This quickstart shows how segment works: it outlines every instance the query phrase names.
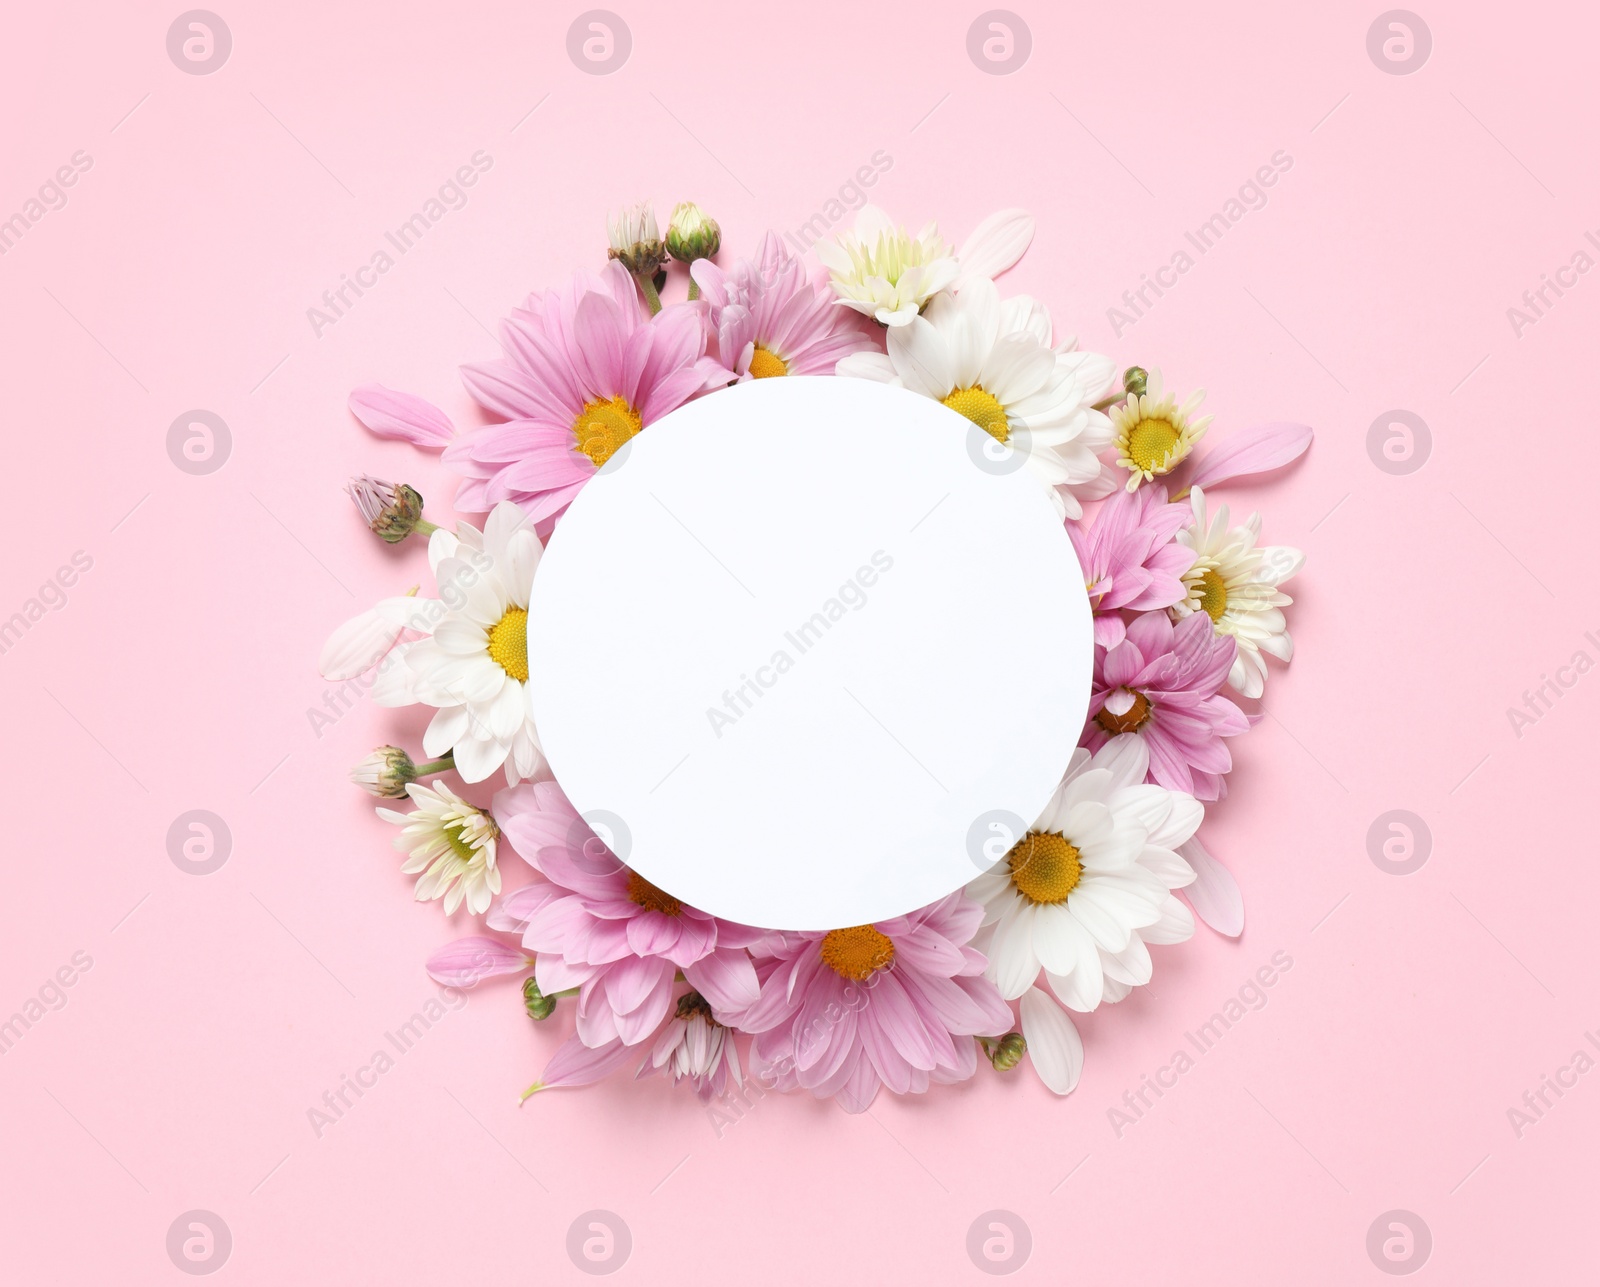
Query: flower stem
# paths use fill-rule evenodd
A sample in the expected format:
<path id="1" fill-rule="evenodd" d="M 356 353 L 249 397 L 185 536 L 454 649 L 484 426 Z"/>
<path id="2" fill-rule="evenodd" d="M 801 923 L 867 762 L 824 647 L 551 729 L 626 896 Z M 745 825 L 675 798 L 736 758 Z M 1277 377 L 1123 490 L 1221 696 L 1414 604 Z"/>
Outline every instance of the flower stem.
<path id="1" fill-rule="evenodd" d="M 661 300 L 652 280 L 648 277 L 641 275 L 637 279 L 652 314 L 659 314 L 662 308 Z"/>
<path id="2" fill-rule="evenodd" d="M 452 754 L 448 754 L 441 758 L 415 765 L 414 770 L 418 776 L 427 773 L 448 771 L 455 768 L 455 762 Z"/>
<path id="3" fill-rule="evenodd" d="M 415 532 L 424 536 L 431 536 L 433 532 L 439 530 L 439 526 L 423 518 L 419 518 L 416 523 L 414 530 Z"/>
<path id="4" fill-rule="evenodd" d="M 697 300 L 700 296 L 700 290 L 697 282 L 691 275 L 688 287 L 688 299 L 691 301 Z"/>

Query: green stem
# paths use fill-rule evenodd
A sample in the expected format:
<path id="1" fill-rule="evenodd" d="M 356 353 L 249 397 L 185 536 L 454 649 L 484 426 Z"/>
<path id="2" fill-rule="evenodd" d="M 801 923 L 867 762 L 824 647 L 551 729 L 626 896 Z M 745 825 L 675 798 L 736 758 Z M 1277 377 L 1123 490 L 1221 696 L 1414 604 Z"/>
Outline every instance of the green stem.
<path id="1" fill-rule="evenodd" d="M 1113 406 L 1123 402 L 1129 397 L 1128 391 L 1124 389 L 1094 404 L 1093 409 L 1104 412 Z"/>
<path id="2" fill-rule="evenodd" d="M 414 530 L 415 532 L 424 536 L 429 536 L 436 531 L 439 530 L 439 526 L 423 518 L 419 518 L 416 523 Z"/>
<path id="3" fill-rule="evenodd" d="M 691 301 L 697 300 L 700 296 L 700 290 L 697 282 L 691 275 L 688 287 L 688 299 Z"/>
<path id="4" fill-rule="evenodd" d="M 414 770 L 417 775 L 428 773 L 448 771 L 455 768 L 455 762 L 452 753 L 441 758 L 414 765 Z"/>
<path id="5" fill-rule="evenodd" d="M 662 308 L 661 300 L 652 280 L 648 277 L 641 275 L 637 279 L 652 314 L 659 314 Z"/>

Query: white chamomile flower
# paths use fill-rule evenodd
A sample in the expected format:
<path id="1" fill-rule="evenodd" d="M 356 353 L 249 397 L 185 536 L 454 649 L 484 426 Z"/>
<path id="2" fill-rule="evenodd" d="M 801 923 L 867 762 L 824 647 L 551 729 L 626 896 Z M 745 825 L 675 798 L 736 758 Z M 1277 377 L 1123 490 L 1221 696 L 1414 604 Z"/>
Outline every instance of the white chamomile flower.
<path id="1" fill-rule="evenodd" d="M 1195 551 L 1196 561 L 1182 577 L 1187 596 L 1170 610 L 1176 619 L 1202 611 L 1210 616 L 1217 633 L 1231 635 L 1238 646 L 1229 677 L 1230 685 L 1248 699 L 1262 697 L 1267 670 L 1264 652 L 1286 663 L 1292 659 L 1293 646 L 1281 608 L 1292 603 L 1291 597 L 1277 589 L 1303 567 L 1304 553 L 1290 546 L 1258 546 L 1260 515 L 1253 512 L 1243 526 L 1228 529 L 1229 507 L 1222 506 L 1208 525 L 1203 489 L 1195 488 L 1190 496 L 1195 522 L 1177 534 L 1177 541 Z"/>
<path id="2" fill-rule="evenodd" d="M 482 532 L 462 522 L 454 534 L 442 529 L 430 537 L 429 555 L 441 598 L 416 600 L 405 625 L 426 637 L 395 647 L 372 686 L 373 700 L 388 707 L 423 703 L 438 708 L 422 739 L 426 754 L 437 757 L 453 752 L 456 769 L 467 782 L 483 781 L 503 765 L 511 785 L 535 773 L 543 763 L 532 716 L 527 653 L 527 605 L 542 546 L 516 503 L 504 500 L 491 513 Z"/>
<path id="3" fill-rule="evenodd" d="M 855 353 L 839 361 L 835 373 L 896 384 L 944 403 L 995 439 L 1023 454 L 1030 469 L 1048 485 L 1063 515 L 1081 516 L 1078 497 L 1107 494 L 1106 471 L 1097 453 L 1110 444 L 1110 420 L 1093 406 L 1116 379 L 1111 359 L 1077 351 L 1072 339 L 1052 348 L 1051 321 L 1044 306 L 1025 296 L 1001 301 L 993 282 L 979 277 L 965 282 L 958 293 L 938 295 L 923 314 L 887 332 L 887 351 Z"/>
<path id="4" fill-rule="evenodd" d="M 1195 415 L 1205 396 L 1204 390 L 1197 391 L 1180 405 L 1172 393 L 1163 393 L 1160 372 L 1150 372 L 1144 394 L 1130 394 L 1126 401 L 1110 408 L 1118 466 L 1128 471 L 1127 489 L 1131 491 L 1157 476 L 1169 473 L 1189 455 L 1195 443 L 1203 436 L 1213 417 Z"/>
<path id="5" fill-rule="evenodd" d="M 1116 737 L 1093 755 L 1077 750 L 1063 781 L 1035 824 L 1000 863 L 967 886 L 968 896 L 984 905 L 986 934 L 979 945 L 989 959 L 988 973 L 1006 999 L 1023 997 L 1043 970 L 1050 989 L 1064 1006 L 1086 1012 L 1151 980 L 1152 962 L 1146 945 L 1182 942 L 1194 934 L 1193 915 L 1170 891 L 1194 881 L 1194 870 L 1174 851 L 1194 834 L 1203 817 L 1203 806 L 1190 796 L 1145 782 L 1149 752 L 1140 738 Z"/>
<path id="6" fill-rule="evenodd" d="M 817 256 L 830 273 L 834 289 L 843 304 L 891 328 L 902 327 L 914 319 L 929 299 L 955 282 L 959 269 L 953 247 L 940 236 L 935 223 L 930 222 L 914 237 L 874 206 L 866 205 L 858 213 L 853 230 L 816 243 Z"/>
<path id="7" fill-rule="evenodd" d="M 405 790 L 417 808 L 408 814 L 382 807 L 375 810 L 380 818 L 403 827 L 394 842 L 396 848 L 411 854 L 401 869 L 406 874 L 422 873 L 414 886 L 417 901 L 443 898 L 445 914 L 452 914 L 464 899 L 470 912 L 476 915 L 486 912 L 494 895 L 501 890 L 501 877 L 496 861 L 499 830 L 490 815 L 461 799 L 438 779 L 430 787 L 413 781 Z"/>

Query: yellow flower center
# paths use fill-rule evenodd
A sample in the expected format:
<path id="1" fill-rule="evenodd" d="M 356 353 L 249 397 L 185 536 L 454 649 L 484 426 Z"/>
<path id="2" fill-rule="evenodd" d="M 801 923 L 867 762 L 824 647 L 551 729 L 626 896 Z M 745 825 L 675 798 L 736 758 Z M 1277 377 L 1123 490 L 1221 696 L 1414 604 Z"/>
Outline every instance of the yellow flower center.
<path id="1" fill-rule="evenodd" d="M 824 964 L 843 977 L 863 982 L 879 970 L 891 967 L 895 957 L 895 948 L 891 939 L 869 924 L 831 931 L 822 938 L 819 951 Z"/>
<path id="2" fill-rule="evenodd" d="M 488 655 L 512 678 L 525 683 L 528 678 L 526 609 L 511 607 L 491 629 L 488 636 Z"/>
<path id="3" fill-rule="evenodd" d="M 1132 690 L 1123 690 L 1129 692 L 1133 699 L 1132 705 L 1120 715 L 1115 714 L 1108 708 L 1103 708 L 1096 716 L 1097 723 L 1110 734 L 1114 735 L 1136 731 L 1150 718 L 1151 704 L 1145 694 Z"/>
<path id="4" fill-rule="evenodd" d="M 618 449 L 642 428 L 642 417 L 624 398 L 618 396 L 607 399 L 592 401 L 586 404 L 573 424 L 573 431 L 576 441 L 576 450 L 588 456 L 597 468 L 604 465 Z"/>
<path id="5" fill-rule="evenodd" d="M 627 895 L 630 900 L 644 909 L 663 913 L 668 916 L 676 917 L 681 914 L 682 906 L 680 901 L 653 884 L 636 872 L 630 871 L 628 876 Z"/>
<path id="6" fill-rule="evenodd" d="M 1165 472 L 1172 452 L 1179 442 L 1180 434 L 1176 427 L 1166 419 L 1141 419 L 1128 434 L 1127 454 L 1129 458 L 1143 470 L 1155 473 Z"/>
<path id="7" fill-rule="evenodd" d="M 942 400 L 943 404 L 971 421 L 1000 442 L 1007 443 L 1009 435 L 1009 423 L 1004 407 L 995 397 L 976 384 L 965 388 L 956 389 Z"/>
<path id="8" fill-rule="evenodd" d="M 783 376 L 788 375 L 788 366 L 778 355 L 759 345 L 755 345 L 749 365 L 749 374 L 755 379 Z"/>
<path id="9" fill-rule="evenodd" d="M 1208 568 L 1203 571 L 1199 582 L 1200 606 L 1211 618 L 1214 623 L 1219 622 L 1226 610 L 1228 603 L 1228 592 L 1223 578 L 1213 569 Z"/>
<path id="10" fill-rule="evenodd" d="M 1058 833 L 1029 832 L 1008 854 L 1012 882 L 1022 895 L 1034 904 L 1058 904 L 1065 901 L 1081 880 L 1082 868 L 1079 850 Z"/>

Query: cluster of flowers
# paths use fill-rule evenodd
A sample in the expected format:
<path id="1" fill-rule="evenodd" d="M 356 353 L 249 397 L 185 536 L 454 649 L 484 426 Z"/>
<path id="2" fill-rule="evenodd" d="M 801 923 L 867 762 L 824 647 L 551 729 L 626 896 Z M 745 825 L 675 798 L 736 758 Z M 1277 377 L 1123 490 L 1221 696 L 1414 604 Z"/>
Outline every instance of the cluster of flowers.
<path id="1" fill-rule="evenodd" d="M 720 229 L 694 206 L 679 206 L 663 239 L 648 205 L 612 218 L 608 266 L 529 299 L 502 324 L 504 357 L 464 368 L 466 387 L 500 421 L 458 433 L 443 412 L 419 398 L 370 385 L 351 396 L 352 411 L 371 431 L 437 450 L 462 478 L 457 507 L 489 516 L 483 526 L 435 527 L 414 488 L 363 477 L 349 487 L 364 519 L 387 542 L 424 535 L 438 597 L 390 597 L 340 628 L 325 646 L 321 670 L 332 680 L 368 674 L 378 703 L 434 707 L 420 764 L 399 747 L 381 747 L 352 773 L 375 796 L 411 798 L 412 812 L 385 809 L 419 898 L 482 917 L 486 931 L 450 943 L 427 962 L 435 981 L 457 987 L 519 975 L 527 1014 L 544 1021 L 571 995 L 576 1028 L 529 1091 L 591 1083 L 626 1065 L 689 1080 L 704 1099 L 749 1076 L 865 1110 L 881 1086 L 902 1094 L 974 1076 L 980 1055 L 1002 1072 L 1027 1058 L 1051 1091 L 1070 1093 L 1082 1072 L 1083 1047 L 1069 1015 L 1118 1001 L 1152 978 L 1151 947 L 1189 939 L 1198 915 L 1225 935 L 1243 930 L 1239 888 L 1196 838 L 1207 802 L 1222 798 L 1231 764 L 1228 742 L 1258 719 L 1238 703 L 1262 697 L 1270 658 L 1291 659 L 1281 586 L 1303 563 L 1298 550 L 1258 545 L 1259 517 L 1232 527 L 1226 505 L 1209 513 L 1207 491 L 1229 480 L 1286 466 L 1309 447 L 1309 428 L 1272 424 L 1195 452 L 1209 424 L 1199 392 L 1181 401 L 1141 367 L 1126 370 L 1057 336 L 1047 308 L 1027 296 L 1001 297 L 994 281 L 1027 250 L 1035 224 L 1020 210 L 989 217 L 957 251 L 930 225 L 914 236 L 871 207 L 809 267 L 769 234 L 754 256 L 719 266 Z M 891 920 L 812 934 L 732 924 L 688 906 L 625 866 L 550 780 L 530 711 L 526 613 L 543 541 L 588 478 L 631 438 L 683 403 L 746 379 L 833 374 L 891 382 L 940 401 L 1024 457 L 1058 506 L 1078 553 L 1094 613 L 1094 688 L 1079 748 L 1042 816 L 963 891 Z M 486 809 L 431 775 L 452 770 L 468 784 L 506 777 Z M 532 868 L 535 878 L 501 897 L 501 840 Z M 670 262 L 688 267 L 687 299 L 662 306 Z"/>

